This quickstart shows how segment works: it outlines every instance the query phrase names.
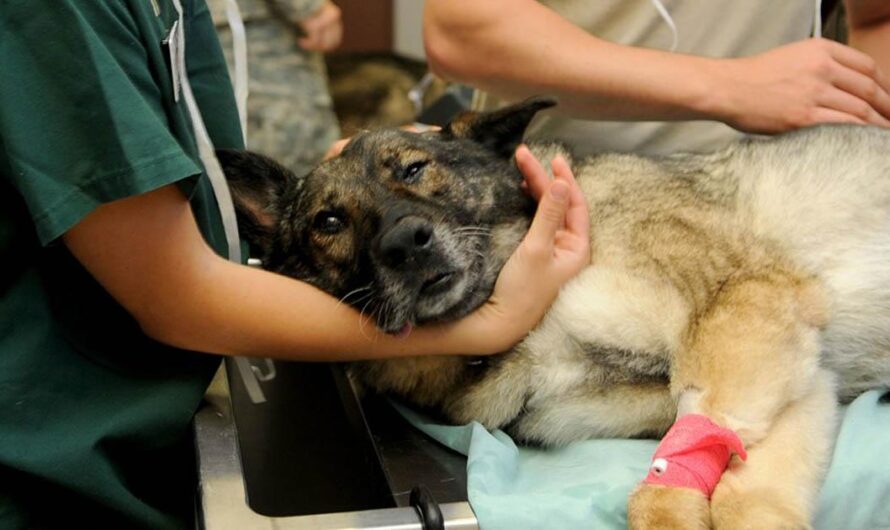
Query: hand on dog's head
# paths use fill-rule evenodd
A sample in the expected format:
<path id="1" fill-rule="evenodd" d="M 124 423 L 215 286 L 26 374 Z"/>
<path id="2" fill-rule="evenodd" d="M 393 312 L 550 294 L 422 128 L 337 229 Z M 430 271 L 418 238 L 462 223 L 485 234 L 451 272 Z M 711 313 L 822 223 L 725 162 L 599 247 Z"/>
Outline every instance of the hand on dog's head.
<path id="1" fill-rule="evenodd" d="M 255 256 L 261 257 L 266 268 L 307 281 L 338 297 L 366 288 L 374 295 L 345 300 L 359 308 L 366 302 L 378 313 L 378 326 L 390 332 L 418 322 L 459 318 L 485 301 L 500 268 L 521 237 L 534 205 L 519 189 L 522 178 L 511 159 L 528 125 L 538 111 L 555 105 L 553 98 L 532 99 L 488 113 L 464 112 L 440 131 L 417 133 L 391 128 L 356 135 L 338 156 L 324 162 L 307 175 L 298 177 L 269 158 L 252 152 L 218 151 L 218 156 L 230 185 L 242 235 L 247 239 Z"/>

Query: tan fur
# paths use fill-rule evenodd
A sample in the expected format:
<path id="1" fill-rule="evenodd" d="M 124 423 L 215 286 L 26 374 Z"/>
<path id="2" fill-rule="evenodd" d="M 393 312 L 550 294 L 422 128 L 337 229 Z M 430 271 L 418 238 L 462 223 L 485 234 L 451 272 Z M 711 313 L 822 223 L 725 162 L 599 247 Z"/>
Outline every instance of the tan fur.
<path id="1" fill-rule="evenodd" d="M 671 488 L 662 486 L 642 485 L 633 492 L 628 508 L 628 527 L 632 529 L 687 530 L 707 530 L 711 528 L 709 503 L 706 498 L 698 491 L 685 488 Z"/>
<path id="2" fill-rule="evenodd" d="M 573 164 L 591 209 L 593 264 L 566 287 L 538 328 L 478 380 L 468 380 L 459 360 L 416 360 L 410 369 L 385 361 L 381 381 L 403 379 L 403 395 L 423 403 L 436 402 L 455 421 L 477 420 L 490 427 L 509 427 L 520 438 L 554 445 L 589 436 L 624 436 L 665 432 L 681 407 L 681 413 L 700 413 L 737 432 L 751 452 L 751 461 L 736 464 L 717 488 L 712 505 L 683 489 L 639 487 L 629 503 L 632 528 L 808 528 L 833 436 L 836 395 L 846 400 L 868 386 L 890 381 L 890 224 L 890 134 L 875 130 L 831 127 L 801 133 L 783 141 L 744 143 L 711 155 L 687 155 L 657 160 L 612 153 Z M 584 345 L 613 348 L 609 363 L 619 354 L 618 365 L 590 365 Z M 646 370 L 661 363 L 670 367 L 670 382 L 640 379 Z M 443 394 L 428 393 L 426 375 L 452 365 L 429 381 Z M 837 390 L 823 365 L 839 373 Z M 518 240 L 525 226 L 515 226 L 513 235 L 507 240 Z M 543 146 L 549 159 L 554 146 Z"/>
<path id="3" fill-rule="evenodd" d="M 632 528 L 807 529 L 833 441 L 837 403 L 890 380 L 890 130 L 835 125 L 794 132 L 767 140 L 741 141 L 715 153 L 652 158 L 610 153 L 571 162 L 590 207 L 592 263 L 566 286 L 538 326 L 508 353 L 485 358 L 433 357 L 353 364 L 351 372 L 357 382 L 443 412 L 453 422 L 479 421 L 489 428 L 503 428 L 519 441 L 555 445 L 590 437 L 658 436 L 681 414 L 699 413 L 738 433 L 751 459 L 733 463 L 717 486 L 711 503 L 696 491 L 641 485 L 630 498 L 629 520 Z M 359 135 L 337 156 L 302 179 L 292 178 L 280 201 L 259 213 L 280 214 L 275 234 L 253 227 L 268 267 L 312 283 L 357 305 L 372 296 L 377 327 L 393 334 L 417 322 L 457 319 L 483 304 L 500 270 L 527 230 L 532 204 L 522 193 L 511 155 L 535 112 L 554 104 L 546 98 L 534 98 L 491 113 L 462 115 L 451 127 L 419 135 L 385 130 Z M 242 207 L 258 207 L 257 197 L 276 196 L 240 173 L 263 166 L 255 158 L 229 155 L 230 180 Z M 539 158 L 548 160 L 561 149 L 553 145 L 532 145 Z M 267 163 L 260 176 L 281 174 Z M 248 227 L 256 213 L 242 212 Z M 295 250 L 295 240 L 309 243 Z M 334 215 L 335 227 L 324 228 Z"/>

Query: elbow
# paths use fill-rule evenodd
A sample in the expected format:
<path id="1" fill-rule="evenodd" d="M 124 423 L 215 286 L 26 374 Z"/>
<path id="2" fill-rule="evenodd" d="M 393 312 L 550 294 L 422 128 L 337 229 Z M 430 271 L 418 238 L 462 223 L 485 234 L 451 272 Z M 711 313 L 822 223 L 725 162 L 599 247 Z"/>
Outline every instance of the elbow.
<path id="1" fill-rule="evenodd" d="M 457 38 L 430 31 L 424 33 L 424 45 L 429 69 L 436 76 L 447 81 L 461 83 L 473 86 L 477 86 L 490 75 L 491 65 L 481 60 L 485 54 L 478 51 L 477 46 L 471 39 Z"/>
<path id="2" fill-rule="evenodd" d="M 424 8 L 423 33 L 423 41 L 429 68 L 438 77 L 450 81 L 474 84 L 480 74 L 481 60 L 479 50 L 485 43 L 485 38 L 491 27 L 492 22 L 489 18 L 488 10 L 472 6 L 468 7 L 459 2 L 455 4 L 453 0 L 429 0 Z"/>
<path id="3" fill-rule="evenodd" d="M 232 353 L 225 345 L 225 339 L 217 336 L 224 333 L 220 330 L 210 334 L 203 328 L 203 324 L 188 318 L 181 318 L 175 315 L 164 317 L 137 318 L 137 322 L 144 334 L 153 340 L 165 345 L 178 349 L 211 354 L 219 354 L 223 355 Z"/>
<path id="4" fill-rule="evenodd" d="M 460 43 L 455 41 L 440 27 L 433 25 L 425 24 L 423 37 L 425 53 L 430 71 L 439 78 L 449 81 L 464 81 L 463 70 L 466 66 L 466 62 L 460 61 L 461 49 Z"/>
<path id="5" fill-rule="evenodd" d="M 231 353 L 232 345 L 229 340 L 231 330 L 227 299 L 220 296 L 220 292 L 227 292 L 228 287 L 219 289 L 232 283 L 229 272 L 232 267 L 238 267 L 208 251 L 204 256 L 210 259 L 196 260 L 178 276 L 158 288 L 149 290 L 149 294 L 128 308 L 144 334 L 156 341 L 180 349 L 215 354 Z"/>
<path id="6" fill-rule="evenodd" d="M 450 68 L 444 53 L 443 47 L 440 42 L 428 38 L 425 32 L 424 39 L 424 46 L 428 67 L 431 73 L 438 77 L 447 81 L 455 81 L 451 68 Z"/>
<path id="7" fill-rule="evenodd" d="M 135 304 L 131 304 L 127 309 L 145 335 L 150 338 L 165 345 L 180 349 L 210 353 L 216 353 L 214 345 L 206 340 L 206 334 L 203 329 L 206 324 L 205 319 L 211 312 L 201 310 L 199 293 L 187 286 L 182 286 L 175 289 L 159 289 Z"/>
<path id="8" fill-rule="evenodd" d="M 197 351 L 203 351 L 202 347 L 190 339 L 190 335 L 184 328 L 183 321 L 173 314 L 156 309 L 155 311 L 148 310 L 131 312 L 143 333 L 150 338 L 160 343 L 176 348 Z"/>

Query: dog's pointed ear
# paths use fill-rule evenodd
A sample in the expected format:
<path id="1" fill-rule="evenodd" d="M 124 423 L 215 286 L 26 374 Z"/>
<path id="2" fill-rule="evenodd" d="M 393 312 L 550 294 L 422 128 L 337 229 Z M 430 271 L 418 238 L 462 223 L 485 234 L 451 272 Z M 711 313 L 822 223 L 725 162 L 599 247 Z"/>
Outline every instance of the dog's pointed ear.
<path id="1" fill-rule="evenodd" d="M 490 112 L 463 112 L 453 119 L 441 132 L 444 138 L 469 139 L 479 143 L 492 150 L 500 156 L 507 158 L 512 157 L 515 150 L 521 142 L 525 130 L 538 111 L 555 106 L 557 102 L 555 98 L 549 97 L 533 97 L 524 101 Z"/>
<path id="2" fill-rule="evenodd" d="M 264 257 L 270 250 L 273 237 L 280 218 L 280 199 L 290 184 L 298 178 L 290 171 L 271 159 L 250 151 L 228 150 L 216 150 L 217 158 L 226 177 L 237 215 L 240 233 L 248 242 L 252 249 Z"/>

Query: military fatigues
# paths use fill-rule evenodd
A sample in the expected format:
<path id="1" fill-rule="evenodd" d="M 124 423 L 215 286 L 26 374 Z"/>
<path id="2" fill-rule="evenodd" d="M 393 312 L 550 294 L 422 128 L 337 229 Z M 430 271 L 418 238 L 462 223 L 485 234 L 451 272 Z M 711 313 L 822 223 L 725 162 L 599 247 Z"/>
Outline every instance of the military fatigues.
<path id="1" fill-rule="evenodd" d="M 0 529 L 40 528 L 151 529 L 185 528 L 194 524 L 193 502 L 196 490 L 190 422 L 219 363 L 218 357 L 174 349 L 147 338 L 133 318 L 76 261 L 59 238 L 101 204 L 175 183 L 188 195 L 202 235 L 218 253 L 225 253 L 226 243 L 213 194 L 198 159 L 191 123 L 183 98 L 174 99 L 167 49 L 162 43 L 177 16 L 171 0 L 0 0 L 0 179 L 0 259 L 5 267 L 0 279 Z M 204 0 L 181 0 L 185 10 L 186 60 L 193 90 L 213 143 L 220 148 L 243 148 L 230 80 Z"/>
<path id="2" fill-rule="evenodd" d="M 304 50 L 298 46 L 296 29 L 299 21 L 319 10 L 323 0 L 238 0 L 247 35 L 249 82 L 248 115 L 248 148 L 267 155 L 300 174 L 305 173 L 319 162 L 332 143 L 341 136 L 329 92 L 322 54 Z M 231 35 L 225 16 L 225 0 L 208 0 L 231 70 L 233 66 Z"/>

